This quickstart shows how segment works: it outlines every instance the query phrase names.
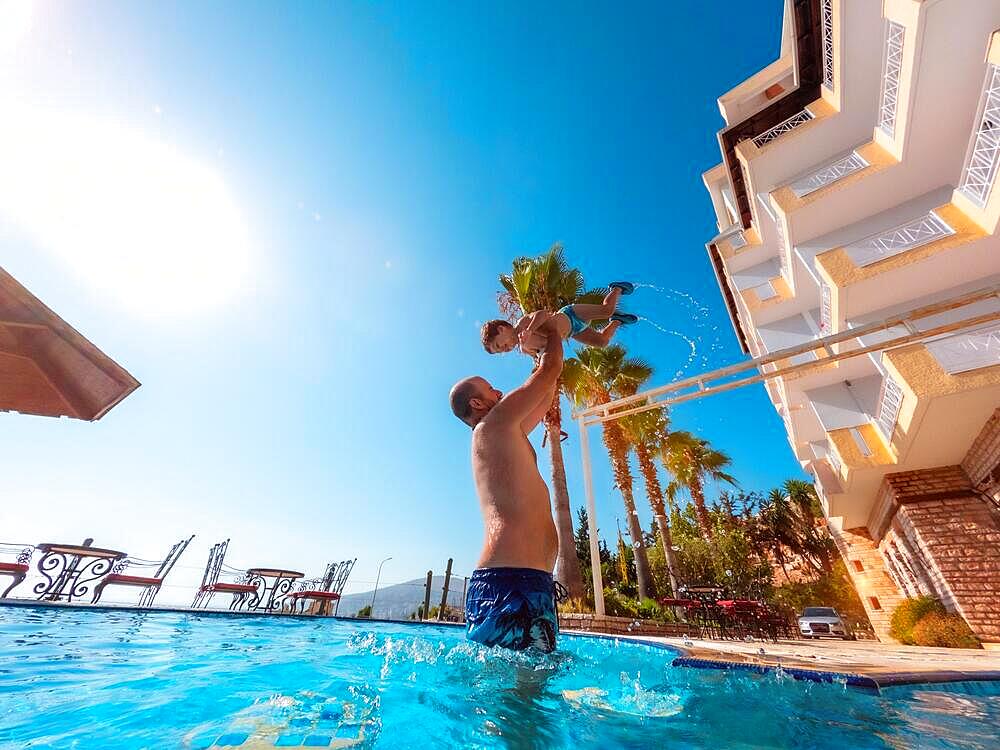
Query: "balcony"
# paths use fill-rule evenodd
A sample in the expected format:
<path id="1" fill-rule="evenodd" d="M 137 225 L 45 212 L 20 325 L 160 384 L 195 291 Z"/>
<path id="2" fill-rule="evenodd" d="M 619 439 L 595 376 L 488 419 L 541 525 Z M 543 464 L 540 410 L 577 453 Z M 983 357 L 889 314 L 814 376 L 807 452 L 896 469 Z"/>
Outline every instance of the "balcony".
<path id="1" fill-rule="evenodd" d="M 992 412 L 1000 401 L 1000 322 L 995 321 L 978 329 L 944 336 L 924 344 L 916 344 L 885 352 L 882 357 L 886 385 L 880 394 L 881 408 L 878 418 L 880 432 L 888 437 L 893 451 L 906 466 L 936 466 L 960 463 L 982 426 L 984 416 Z"/>
<path id="2" fill-rule="evenodd" d="M 830 292 L 823 291 L 824 333 L 838 332 L 844 320 L 932 294 L 941 289 L 982 280 L 1000 272 L 1000 257 L 987 239 L 986 233 L 952 202 L 937 203 L 950 190 L 945 187 L 797 249 L 819 283 L 828 287 Z M 839 243 L 831 249 L 821 249 L 834 239 Z"/>

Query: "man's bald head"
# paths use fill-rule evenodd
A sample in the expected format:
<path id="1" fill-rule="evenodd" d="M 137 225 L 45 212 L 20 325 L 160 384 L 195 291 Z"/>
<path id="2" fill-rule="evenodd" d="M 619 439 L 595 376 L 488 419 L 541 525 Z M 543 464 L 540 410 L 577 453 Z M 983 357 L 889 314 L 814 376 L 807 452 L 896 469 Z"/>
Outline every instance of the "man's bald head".
<path id="1" fill-rule="evenodd" d="M 455 384 L 450 391 L 450 402 L 453 413 L 461 420 L 471 427 L 475 427 L 502 397 L 502 393 L 494 388 L 483 377 L 473 376 L 464 379 Z"/>

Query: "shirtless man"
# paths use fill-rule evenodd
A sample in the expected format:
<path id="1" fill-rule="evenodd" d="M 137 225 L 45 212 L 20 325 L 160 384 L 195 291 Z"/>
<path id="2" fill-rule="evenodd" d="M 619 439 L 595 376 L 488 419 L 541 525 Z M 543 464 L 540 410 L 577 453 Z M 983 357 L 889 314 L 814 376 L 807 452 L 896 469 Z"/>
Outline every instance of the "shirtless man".
<path id="1" fill-rule="evenodd" d="M 557 535 L 551 512 L 549 492 L 536 466 L 537 456 L 527 437 L 551 406 L 563 362 L 563 340 L 553 327 L 547 326 L 534 335 L 546 338 L 538 366 L 523 385 L 505 396 L 480 377 L 470 377 L 454 385 L 449 396 L 454 414 L 472 428 L 472 468 L 485 526 L 485 546 L 468 588 L 466 603 L 467 637 L 484 645 L 520 649 L 534 647 L 547 652 L 554 650 L 558 631 L 552 574 L 557 556 Z"/>

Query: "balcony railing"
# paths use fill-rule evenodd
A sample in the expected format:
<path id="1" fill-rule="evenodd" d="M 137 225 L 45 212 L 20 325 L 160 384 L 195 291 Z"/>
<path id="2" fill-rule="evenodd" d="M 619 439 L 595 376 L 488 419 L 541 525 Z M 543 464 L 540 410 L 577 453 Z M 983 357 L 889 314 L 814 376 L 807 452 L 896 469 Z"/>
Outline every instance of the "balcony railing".
<path id="1" fill-rule="evenodd" d="M 926 214 L 894 228 L 849 244 L 844 247 L 856 265 L 863 267 L 953 234 L 954 230 L 932 210 Z"/>
<path id="2" fill-rule="evenodd" d="M 868 162 L 856 152 L 852 151 L 845 156 L 841 156 L 830 162 L 824 164 L 806 175 L 791 182 L 789 186 L 797 197 L 801 198 L 841 179 L 850 174 L 868 166 Z"/>
<path id="3" fill-rule="evenodd" d="M 902 389 L 890 375 L 886 374 L 883 379 L 879 402 L 878 415 L 876 421 L 877 425 L 887 441 L 891 441 L 902 403 Z"/>
<path id="4" fill-rule="evenodd" d="M 981 207 L 986 205 L 1000 162 L 1000 66 L 990 64 L 988 68 L 982 93 L 976 129 L 973 136 L 959 188 L 968 198 Z"/>
<path id="5" fill-rule="evenodd" d="M 823 335 L 828 335 L 833 332 L 832 323 L 832 291 L 829 285 L 825 282 L 821 282 L 820 286 L 821 292 L 821 318 L 820 327 Z"/>
<path id="6" fill-rule="evenodd" d="M 942 367 L 951 375 L 1000 364 L 1000 324 L 994 323 L 989 326 L 978 330 L 956 334 L 929 342 L 926 347 Z"/>
<path id="7" fill-rule="evenodd" d="M 823 55 L 823 85 L 832 92 L 834 83 L 834 65 L 833 58 L 834 52 L 832 0 L 821 0 L 822 51 Z"/>
<path id="8" fill-rule="evenodd" d="M 779 270 L 781 275 L 787 282 L 791 283 L 791 277 L 788 259 L 788 250 L 784 231 L 783 222 L 779 217 L 775 222 L 776 232 L 778 243 Z"/>
<path id="9" fill-rule="evenodd" d="M 760 148 L 774 140 L 813 119 L 812 113 L 808 109 L 804 109 L 757 136 L 753 140 L 754 145 Z"/>
<path id="10" fill-rule="evenodd" d="M 886 26 L 885 47 L 885 53 L 883 67 L 883 78 L 880 105 L 878 127 L 890 137 L 894 135 L 899 89 L 899 82 L 902 65 L 902 58 L 905 29 L 902 25 L 889 21 Z"/>

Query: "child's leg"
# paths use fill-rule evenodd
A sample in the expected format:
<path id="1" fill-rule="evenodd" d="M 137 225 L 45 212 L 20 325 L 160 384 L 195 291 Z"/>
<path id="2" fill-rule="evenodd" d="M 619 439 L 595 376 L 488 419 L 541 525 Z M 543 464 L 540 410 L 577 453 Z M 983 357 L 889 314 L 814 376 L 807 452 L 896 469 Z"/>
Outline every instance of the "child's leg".
<path id="1" fill-rule="evenodd" d="M 574 313 L 583 321 L 588 323 L 597 320 L 607 320 L 615 311 L 621 295 L 621 289 L 614 287 L 606 296 L 601 304 L 584 304 L 580 303 L 572 305 Z"/>
<path id="2" fill-rule="evenodd" d="M 601 348 L 607 346 L 613 336 L 620 326 L 622 324 L 616 321 L 609 324 L 603 329 L 599 331 L 589 328 L 582 331 L 572 338 L 587 346 Z"/>

